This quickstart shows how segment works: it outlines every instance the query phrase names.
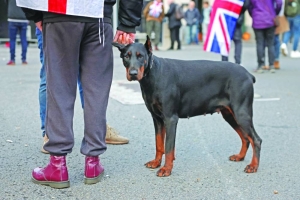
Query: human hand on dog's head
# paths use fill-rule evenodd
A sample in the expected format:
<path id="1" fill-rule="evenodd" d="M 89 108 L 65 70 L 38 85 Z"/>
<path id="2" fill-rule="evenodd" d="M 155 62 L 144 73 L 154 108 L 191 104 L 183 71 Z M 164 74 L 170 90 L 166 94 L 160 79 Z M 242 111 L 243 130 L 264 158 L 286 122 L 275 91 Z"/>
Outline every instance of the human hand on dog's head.
<path id="1" fill-rule="evenodd" d="M 124 45 L 134 43 L 135 39 L 135 33 L 129 33 L 119 30 L 117 30 L 115 36 L 113 40 L 113 42 L 116 42 L 122 44 L 126 44 Z"/>
<path id="2" fill-rule="evenodd" d="M 126 44 L 128 45 L 121 43 L 117 42 L 114 40 L 112 44 L 113 46 L 118 48 L 121 53 L 121 56 L 120 56 L 122 59 L 122 54 L 126 48 L 127 47 L 128 47 L 132 44 L 134 43 Z M 147 34 L 147 39 L 144 45 L 144 46 L 146 49 L 148 53 L 148 54 L 152 53 L 152 48 L 151 41 L 148 35 Z M 139 43 L 136 44 L 140 45 Z"/>

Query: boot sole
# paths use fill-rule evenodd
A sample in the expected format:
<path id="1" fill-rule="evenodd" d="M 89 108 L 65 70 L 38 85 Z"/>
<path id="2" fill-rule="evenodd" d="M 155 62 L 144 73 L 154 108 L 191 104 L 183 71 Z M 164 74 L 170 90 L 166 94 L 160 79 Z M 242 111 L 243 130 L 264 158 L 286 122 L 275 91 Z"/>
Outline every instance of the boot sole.
<path id="1" fill-rule="evenodd" d="M 104 174 L 104 170 L 100 175 L 94 178 L 88 178 L 84 177 L 84 183 L 90 185 L 91 184 L 95 184 L 99 182 L 100 182 L 100 181 Z"/>
<path id="2" fill-rule="evenodd" d="M 129 141 L 125 142 L 119 142 L 106 140 L 106 144 L 118 145 L 127 144 L 129 143 Z"/>
<path id="3" fill-rule="evenodd" d="M 32 182 L 36 184 L 50 186 L 52 188 L 60 189 L 65 188 L 71 187 L 70 186 L 70 182 L 68 181 L 57 182 L 49 181 L 38 181 L 32 177 Z"/>

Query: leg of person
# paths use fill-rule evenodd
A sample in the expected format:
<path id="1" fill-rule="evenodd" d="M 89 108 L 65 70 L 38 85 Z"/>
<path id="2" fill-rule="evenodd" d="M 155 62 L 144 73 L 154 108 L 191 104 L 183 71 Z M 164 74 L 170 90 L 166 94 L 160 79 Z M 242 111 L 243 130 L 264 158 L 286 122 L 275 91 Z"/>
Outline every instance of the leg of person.
<path id="1" fill-rule="evenodd" d="M 280 48 L 281 48 L 281 53 L 285 56 L 289 55 L 288 54 L 288 50 L 287 45 L 290 39 L 292 32 L 293 32 L 294 18 L 290 17 L 287 17 L 287 18 L 289 25 L 290 28 L 289 31 L 288 31 L 283 34 L 283 38 L 282 42 L 283 41 Z"/>
<path id="2" fill-rule="evenodd" d="M 263 68 L 264 62 L 263 58 L 264 44 L 264 29 L 254 29 L 256 42 L 257 59 L 257 64 L 258 64 L 256 72 L 259 73 L 263 73 L 262 66 Z"/>
<path id="3" fill-rule="evenodd" d="M 189 29 L 189 44 L 192 44 L 193 42 L 193 34 L 192 27 L 193 29 L 192 25 L 188 25 Z"/>
<path id="4" fill-rule="evenodd" d="M 127 144 L 129 143 L 129 139 L 125 137 L 119 135 L 119 133 L 112 127 L 107 124 L 105 125 L 107 126 L 106 133 L 106 139 L 105 137 L 106 144 L 111 144 L 118 145 Z M 82 85 L 81 80 L 81 66 L 79 70 L 78 81 L 78 87 L 80 96 L 81 104 L 81 105 L 84 110 L 84 97 Z"/>
<path id="5" fill-rule="evenodd" d="M 180 26 L 176 27 L 175 28 L 175 40 L 177 41 L 178 47 L 177 45 L 177 50 L 180 50 L 181 48 L 181 43 L 179 34 L 180 28 Z"/>
<path id="6" fill-rule="evenodd" d="M 15 53 L 16 39 L 17 31 L 18 31 L 16 26 L 14 25 L 17 23 L 13 22 L 9 22 L 9 29 L 10 45 L 10 61 L 6 64 L 9 65 L 15 65 Z"/>
<path id="7" fill-rule="evenodd" d="M 209 24 L 204 24 L 203 22 L 202 27 L 203 41 L 203 43 L 205 43 L 207 35 L 208 25 Z"/>
<path id="8" fill-rule="evenodd" d="M 113 58 L 112 45 L 111 45 L 113 37 L 112 26 L 108 23 L 104 23 L 103 28 L 100 33 L 100 37 L 105 37 L 105 44 L 103 40 L 99 40 L 99 23 L 86 23 L 85 29 L 86 33 L 82 40 L 80 52 L 81 80 L 84 93 L 84 123 L 85 121 L 84 130 L 84 135 L 81 146 L 81 153 L 86 156 L 85 181 L 86 184 L 91 184 L 99 182 L 104 170 L 99 161 L 99 155 L 103 154 L 106 150 L 105 136 L 106 134 L 106 113 L 113 71 Z M 94 171 L 95 167 L 89 164 L 92 162 L 96 164 L 97 168 L 95 173 Z"/>
<path id="9" fill-rule="evenodd" d="M 44 146 L 45 150 L 51 154 L 50 159 L 50 163 L 44 168 L 35 168 L 32 174 L 32 180 L 34 183 L 46 185 L 56 188 L 62 188 L 69 187 L 70 185 L 66 163 L 66 155 L 71 152 L 74 145 L 73 120 L 74 110 L 74 106 L 76 95 L 77 82 L 79 70 L 79 61 L 80 47 L 84 33 L 85 24 L 77 22 L 58 22 L 54 23 L 45 23 L 43 26 L 43 40 L 45 57 L 44 58 L 46 69 L 47 92 L 45 130 L 50 140 Z M 71 30 L 72 30 L 72 34 L 67 34 Z"/>
<path id="10" fill-rule="evenodd" d="M 154 21 L 154 25 L 155 37 L 155 50 L 159 50 L 158 47 L 158 45 L 160 41 L 161 26 L 161 23 L 157 21 Z"/>
<path id="11" fill-rule="evenodd" d="M 189 31 L 189 27 L 187 26 L 185 26 L 184 32 L 185 30 L 184 34 L 185 44 L 189 44 L 190 40 Z"/>
<path id="12" fill-rule="evenodd" d="M 221 59 L 223 61 L 227 61 L 228 63 L 228 56 L 223 56 L 222 54 Z"/>
<path id="13" fill-rule="evenodd" d="M 154 24 L 152 20 L 148 21 L 146 23 L 146 30 L 147 34 L 151 40 L 151 35 L 153 28 Z"/>
<path id="14" fill-rule="evenodd" d="M 267 48 L 268 46 L 268 52 L 269 64 L 270 72 L 274 73 L 275 71 L 274 66 L 275 56 L 274 39 L 275 31 L 275 27 L 269 27 L 271 28 L 264 29 L 264 38 L 266 42 Z"/>
<path id="15" fill-rule="evenodd" d="M 174 48 L 175 34 L 175 28 L 170 28 L 170 34 L 171 38 L 170 36 L 171 42 L 171 48 L 170 46 L 169 50 L 173 50 Z"/>
<path id="16" fill-rule="evenodd" d="M 45 122 L 46 104 L 46 73 L 44 63 L 43 45 L 43 41 L 42 32 L 37 29 L 36 32 L 36 34 L 38 42 L 38 47 L 40 50 L 40 61 L 42 65 L 41 67 L 40 74 L 40 78 L 39 97 L 40 111 L 41 127 L 43 140 L 43 144 L 41 150 L 42 153 L 48 154 L 49 152 L 44 149 L 44 146 L 48 141 L 49 140 L 46 134 L 45 133 Z"/>
<path id="17" fill-rule="evenodd" d="M 233 40 L 235 45 L 235 53 L 234 57 L 235 59 L 235 63 L 240 64 L 241 64 L 241 60 L 242 48 L 242 32 L 241 27 L 236 27 L 234 34 Z"/>
<path id="18" fill-rule="evenodd" d="M 293 43 L 293 51 L 292 51 L 290 56 L 293 58 L 299 58 L 300 56 L 300 52 L 297 50 L 298 48 L 300 33 L 300 15 L 298 15 L 294 18 L 293 31 L 294 40 Z"/>
<path id="19" fill-rule="evenodd" d="M 274 43 L 275 55 L 274 68 L 276 69 L 280 69 L 279 59 L 280 55 L 280 41 L 279 34 L 276 34 L 274 37 Z"/>
<path id="20" fill-rule="evenodd" d="M 22 55 L 21 53 L 22 60 L 22 64 L 25 65 L 27 64 L 26 57 L 28 44 L 26 36 L 27 34 L 27 29 L 28 23 L 19 23 L 20 25 L 20 35 L 22 50 Z"/>
<path id="21" fill-rule="evenodd" d="M 198 28 L 198 24 L 194 25 L 193 26 L 193 30 L 192 28 L 193 32 L 193 37 L 195 44 L 198 44 L 199 43 L 198 34 L 199 33 Z"/>

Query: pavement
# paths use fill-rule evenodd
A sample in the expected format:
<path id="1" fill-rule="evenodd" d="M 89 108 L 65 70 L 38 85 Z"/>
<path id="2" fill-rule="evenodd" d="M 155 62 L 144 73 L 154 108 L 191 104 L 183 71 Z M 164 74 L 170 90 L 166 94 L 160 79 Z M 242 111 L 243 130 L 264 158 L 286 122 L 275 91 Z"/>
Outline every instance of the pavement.
<path id="1" fill-rule="evenodd" d="M 42 141 L 40 126 L 38 97 L 40 64 L 39 59 L 39 51 L 35 44 L 31 44 L 28 49 L 28 66 L 20 65 L 20 46 L 17 47 L 17 66 L 6 66 L 9 56 L 9 50 L 2 45 L 0 51 L 0 199 L 132 199 L 143 200 L 186 199 L 190 200 L 207 199 L 276 199 L 293 200 L 300 199 L 300 138 L 300 117 L 299 113 L 300 103 L 300 59 L 281 57 L 281 69 L 274 73 L 254 74 L 257 80 L 254 86 L 255 92 L 260 96 L 254 100 L 254 125 L 262 140 L 261 161 L 259 171 L 254 174 L 246 174 L 243 170 L 250 161 L 252 156 L 251 146 L 244 161 L 240 162 L 232 162 L 228 160 L 228 156 L 240 152 L 241 142 L 237 134 L 223 119 L 221 115 L 216 114 L 179 120 L 177 131 L 176 150 L 176 156 L 172 176 L 162 178 L 156 177 L 156 171 L 145 168 L 144 164 L 155 157 L 155 144 L 154 129 L 151 117 L 140 97 L 140 91 L 137 83 L 127 83 L 125 75 L 125 70 L 119 57 L 119 52 L 115 49 L 114 80 L 108 107 L 107 119 L 109 124 L 118 130 L 120 134 L 129 138 L 131 143 L 121 146 L 109 145 L 107 151 L 100 157 L 105 169 L 105 174 L 100 183 L 93 185 L 85 185 L 83 181 L 84 157 L 79 151 L 83 132 L 83 114 L 80 104 L 80 98 L 76 99 L 74 122 L 75 145 L 71 154 L 67 158 L 71 187 L 67 189 L 56 190 L 45 186 L 35 185 L 30 181 L 32 169 L 38 166 L 46 166 L 50 157 L 40 152 Z M 200 46 L 184 46 L 181 51 L 155 51 L 156 56 L 189 60 L 201 59 L 220 60 L 220 55 L 204 52 Z M 255 69 L 256 65 L 255 43 L 244 43 L 242 65 L 251 72 Z M 233 61 L 232 54 L 229 59 Z"/>

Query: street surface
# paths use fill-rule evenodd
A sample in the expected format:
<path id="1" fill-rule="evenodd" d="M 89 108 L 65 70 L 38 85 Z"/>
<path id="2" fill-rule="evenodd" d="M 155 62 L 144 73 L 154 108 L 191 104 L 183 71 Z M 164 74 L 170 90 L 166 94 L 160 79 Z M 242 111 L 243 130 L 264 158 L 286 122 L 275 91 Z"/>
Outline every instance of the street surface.
<path id="1" fill-rule="evenodd" d="M 172 176 L 163 178 L 156 177 L 156 171 L 145 168 L 144 163 L 153 159 L 155 155 L 155 142 L 153 122 L 151 116 L 142 101 L 138 82 L 128 83 L 125 76 L 125 69 L 122 65 L 118 50 L 114 48 L 114 77 L 107 115 L 108 123 L 118 130 L 121 135 L 128 137 L 131 142 L 127 145 L 119 146 L 109 145 L 107 150 L 101 157 L 101 161 L 105 167 L 105 175 L 100 183 L 93 185 L 87 185 L 83 184 L 84 156 L 79 152 L 83 133 L 83 114 L 80 104 L 80 98 L 76 99 L 74 122 L 75 145 L 73 151 L 67 158 L 71 188 L 59 190 L 34 184 L 30 181 L 32 169 L 38 166 L 45 166 L 48 162 L 49 156 L 40 152 L 42 141 L 40 125 L 38 96 L 40 67 L 39 58 L 39 51 L 36 45 L 31 44 L 28 49 L 28 65 L 23 67 L 20 63 L 20 46 L 17 47 L 16 67 L 6 66 L 9 56 L 9 49 L 1 45 L 0 52 L 0 199 L 102 199 L 149 200 L 156 199 L 160 200 L 179 199 L 195 200 L 204 199 L 214 200 L 225 199 L 231 200 L 248 199 L 256 199 L 265 200 L 272 199 L 295 200 L 300 199 L 300 59 L 281 58 L 281 69 L 274 74 L 267 73 L 261 74 L 256 74 L 255 93 L 262 95 L 254 101 L 254 124 L 257 132 L 262 139 L 261 162 L 258 172 L 254 174 L 247 174 L 242 172 L 252 157 L 252 151 L 251 146 L 244 161 L 238 163 L 229 161 L 228 157 L 239 152 L 241 145 L 240 139 L 236 132 L 224 121 L 221 115 L 215 114 L 179 120 L 176 139 L 176 156 Z M 182 51 L 157 51 L 153 54 L 162 57 L 189 60 L 201 59 L 220 60 L 220 55 L 204 52 L 201 46 L 184 46 Z M 256 65 L 255 45 L 251 43 L 244 44 L 242 64 L 248 70 L 252 72 Z M 233 61 L 232 54 L 229 60 Z"/>

